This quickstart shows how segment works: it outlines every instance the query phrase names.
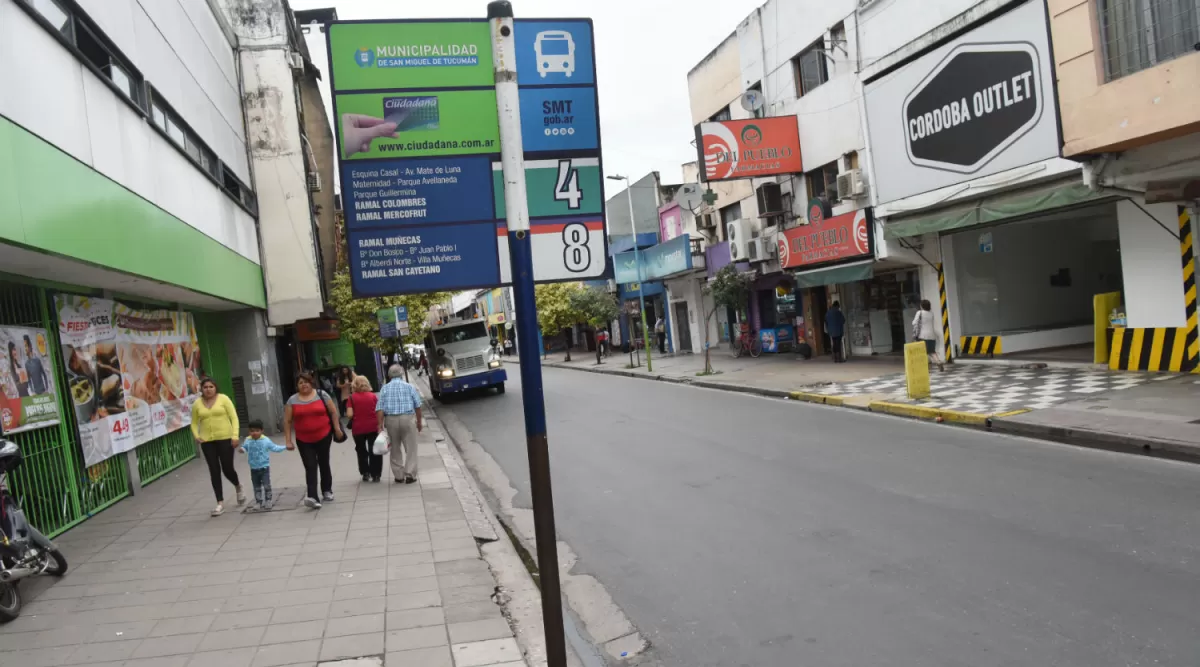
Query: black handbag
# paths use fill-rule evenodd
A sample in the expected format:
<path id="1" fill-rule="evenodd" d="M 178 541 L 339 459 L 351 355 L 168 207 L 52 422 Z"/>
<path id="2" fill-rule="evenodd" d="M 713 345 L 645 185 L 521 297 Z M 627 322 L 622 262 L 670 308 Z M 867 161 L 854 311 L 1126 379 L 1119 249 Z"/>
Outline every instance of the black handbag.
<path id="1" fill-rule="evenodd" d="M 338 435 L 339 430 L 334 420 L 333 415 L 329 407 L 329 403 L 332 399 L 327 393 L 320 392 L 319 397 L 324 407 L 330 422 L 332 440 L 336 443 L 342 443 L 347 441 L 348 437 L 346 434 L 345 429 L 341 429 L 342 436 L 338 439 Z M 327 398 L 329 402 L 325 402 Z"/>

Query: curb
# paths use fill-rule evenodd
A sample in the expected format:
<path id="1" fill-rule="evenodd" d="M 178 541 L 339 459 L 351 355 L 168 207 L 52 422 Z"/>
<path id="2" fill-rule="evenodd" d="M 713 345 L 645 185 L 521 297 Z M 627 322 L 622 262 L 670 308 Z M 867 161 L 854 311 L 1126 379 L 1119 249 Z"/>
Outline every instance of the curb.
<path id="1" fill-rule="evenodd" d="M 1077 446 L 1117 452 L 1142 455 L 1191 463 L 1200 463 L 1200 447 L 1186 442 L 1142 437 L 1134 434 L 1111 433 L 1078 428 L 1059 427 L 1011 421 L 1001 418 L 993 421 L 992 428 L 996 432 L 1033 438 Z"/>
<path id="2" fill-rule="evenodd" d="M 871 401 L 868 406 L 869 411 L 919 419 L 932 420 L 985 428 L 989 428 L 991 424 L 991 417 L 983 414 L 941 409 L 924 406 L 883 401 Z"/>
<path id="3" fill-rule="evenodd" d="M 835 395 L 828 395 L 809 392 L 796 391 L 788 393 L 791 399 L 806 402 L 842 407 L 853 407 L 851 406 L 845 406 L 844 397 Z"/>

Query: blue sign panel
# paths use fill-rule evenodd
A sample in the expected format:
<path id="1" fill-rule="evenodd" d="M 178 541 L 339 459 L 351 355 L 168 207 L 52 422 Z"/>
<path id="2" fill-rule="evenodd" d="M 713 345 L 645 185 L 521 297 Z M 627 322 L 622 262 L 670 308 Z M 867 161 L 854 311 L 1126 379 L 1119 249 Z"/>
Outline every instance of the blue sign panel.
<path id="1" fill-rule="evenodd" d="M 343 196 L 348 230 L 382 227 L 406 226 L 436 222 L 462 222 L 492 219 L 491 189 L 492 185 L 491 162 L 489 157 L 479 157 L 431 158 L 361 162 L 344 161 L 342 165 Z"/>
<path id="2" fill-rule="evenodd" d="M 526 88 L 519 91 L 522 134 L 525 152 L 581 150 L 594 150 L 598 148 L 598 127 L 596 93 L 595 88 Z"/>
<path id="3" fill-rule="evenodd" d="M 355 296 L 363 297 L 469 288 L 495 285 L 500 282 L 497 243 L 494 222 L 469 224 L 410 227 L 399 229 L 354 231 L 348 233 L 349 258 Z"/>
<path id="4" fill-rule="evenodd" d="M 408 314 L 407 305 L 395 306 L 396 320 L 399 322 L 408 322 Z"/>
<path id="5" fill-rule="evenodd" d="M 684 234 L 664 243 L 656 245 L 641 251 L 642 268 L 639 276 L 636 252 L 618 253 L 613 259 L 615 280 L 619 285 L 660 279 L 692 269 L 693 265 L 688 234 Z"/>
<path id="6" fill-rule="evenodd" d="M 665 288 L 661 282 L 646 282 L 644 283 L 635 283 L 619 286 L 619 300 L 624 301 L 634 299 L 638 299 L 640 295 L 648 297 L 664 294 Z"/>
<path id="7" fill-rule="evenodd" d="M 594 71 L 592 25 L 591 20 L 552 20 L 522 19 L 515 22 L 515 39 L 517 54 L 518 83 L 521 87 L 532 85 L 595 84 Z"/>
<path id="8" fill-rule="evenodd" d="M 381 321 L 379 323 L 379 329 L 381 338 L 387 339 L 396 338 L 397 336 L 397 326 L 395 322 Z"/>

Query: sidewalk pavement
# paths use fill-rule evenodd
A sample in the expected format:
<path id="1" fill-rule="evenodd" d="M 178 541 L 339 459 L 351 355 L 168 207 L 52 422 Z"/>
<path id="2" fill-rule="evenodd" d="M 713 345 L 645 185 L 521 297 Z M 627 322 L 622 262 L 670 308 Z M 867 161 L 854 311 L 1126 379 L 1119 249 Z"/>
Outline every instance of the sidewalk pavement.
<path id="1" fill-rule="evenodd" d="M 1040 363 L 1022 364 L 971 361 L 949 364 L 944 372 L 931 371 L 931 397 L 917 400 L 908 398 L 901 357 L 852 358 L 847 364 L 833 364 L 828 357 L 808 360 L 789 354 L 734 358 L 726 348 L 712 351 L 712 364 L 718 375 L 697 376 L 704 366 L 703 355 L 678 355 L 654 360 L 654 374 L 647 372 L 644 358 L 640 367 L 628 369 L 628 355 L 615 354 L 596 366 L 594 353 L 575 352 L 570 363 L 561 362 L 561 351 L 542 362 L 547 366 L 642 378 L 805 401 L 986 428 L 1074 444 L 1200 460 L 1200 423 L 1200 381 L 1197 376 L 1168 373 L 1114 372 L 1099 366 L 1048 367 Z"/>
<path id="2" fill-rule="evenodd" d="M 304 483 L 302 464 L 294 451 L 272 456 L 272 475 L 277 503 L 274 512 L 242 513 L 227 482 L 225 515 L 209 517 L 214 501 L 204 461 L 191 462 L 57 539 L 72 568 L 65 577 L 45 590 L 27 584 L 22 590 L 36 594 L 18 619 L 0 627 L 0 667 L 78 665 L 97 667 L 227 667 L 312 666 L 340 659 L 370 657 L 373 665 L 436 667 L 524 667 L 522 653 L 503 610 L 492 600 L 498 586 L 475 540 L 496 539 L 447 442 L 439 420 L 434 419 L 420 436 L 420 484 L 361 483 L 352 443 L 333 444 L 334 500 L 316 512 L 300 506 Z M 236 467 L 252 503 L 253 497 L 245 455 L 237 454 Z"/>

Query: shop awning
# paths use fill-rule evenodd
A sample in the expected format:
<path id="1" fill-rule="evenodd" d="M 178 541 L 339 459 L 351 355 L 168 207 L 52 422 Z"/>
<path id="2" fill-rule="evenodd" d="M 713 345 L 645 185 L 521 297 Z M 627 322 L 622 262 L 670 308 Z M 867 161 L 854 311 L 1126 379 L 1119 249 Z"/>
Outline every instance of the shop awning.
<path id="1" fill-rule="evenodd" d="M 1111 194 L 1094 192 L 1075 177 L 1068 181 L 1060 181 L 1030 189 L 994 195 L 966 204 L 949 207 L 927 213 L 890 220 L 884 226 L 884 238 L 889 239 L 905 238 L 1009 220 L 1045 212 L 1078 206 L 1112 198 Z"/>
<path id="2" fill-rule="evenodd" d="M 874 259 L 861 262 L 831 267 L 815 269 L 794 273 L 797 288 L 808 288 L 827 285 L 846 283 L 869 279 L 873 276 Z"/>

